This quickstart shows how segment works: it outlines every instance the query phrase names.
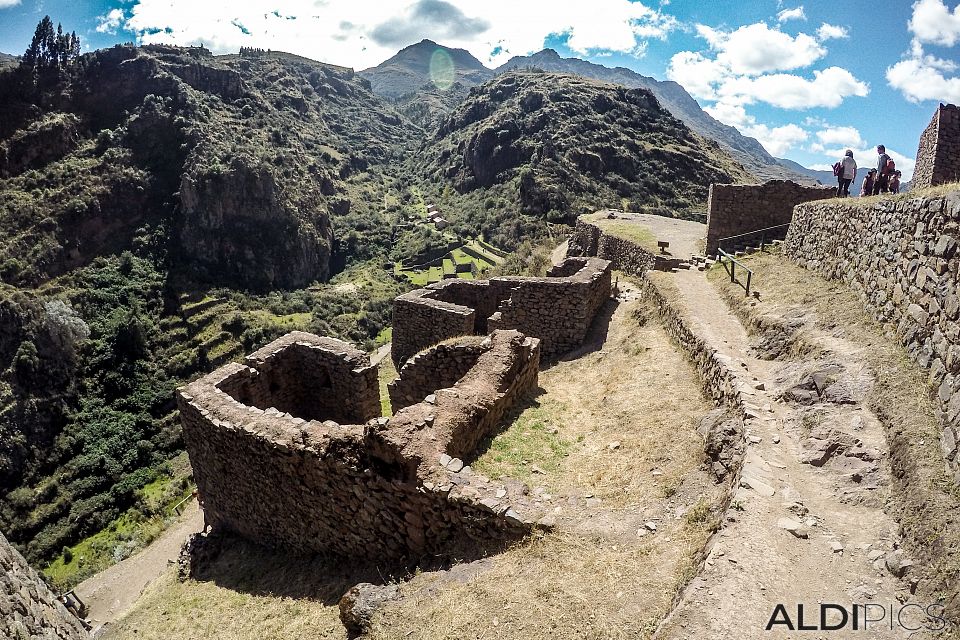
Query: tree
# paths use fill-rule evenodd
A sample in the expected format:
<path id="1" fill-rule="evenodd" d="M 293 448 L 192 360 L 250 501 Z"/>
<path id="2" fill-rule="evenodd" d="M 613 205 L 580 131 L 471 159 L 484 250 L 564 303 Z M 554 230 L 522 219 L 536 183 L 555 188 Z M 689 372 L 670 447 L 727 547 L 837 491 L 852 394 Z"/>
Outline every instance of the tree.
<path id="1" fill-rule="evenodd" d="M 45 16 L 38 24 L 31 42 L 23 56 L 21 66 L 33 70 L 37 75 L 53 72 L 57 75 L 71 64 L 80 54 L 80 40 L 75 32 L 64 33 L 62 25 L 58 23 L 55 31 L 50 16 Z"/>

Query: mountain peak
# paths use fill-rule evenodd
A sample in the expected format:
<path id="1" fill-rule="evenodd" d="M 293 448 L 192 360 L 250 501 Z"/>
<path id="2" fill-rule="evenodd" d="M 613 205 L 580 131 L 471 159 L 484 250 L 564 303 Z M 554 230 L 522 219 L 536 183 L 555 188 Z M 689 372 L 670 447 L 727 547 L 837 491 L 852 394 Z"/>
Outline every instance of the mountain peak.
<path id="1" fill-rule="evenodd" d="M 544 49 L 534 54 L 530 57 L 552 58 L 559 59 L 560 57 L 559 53 L 555 49 L 551 48 L 544 48 Z"/>

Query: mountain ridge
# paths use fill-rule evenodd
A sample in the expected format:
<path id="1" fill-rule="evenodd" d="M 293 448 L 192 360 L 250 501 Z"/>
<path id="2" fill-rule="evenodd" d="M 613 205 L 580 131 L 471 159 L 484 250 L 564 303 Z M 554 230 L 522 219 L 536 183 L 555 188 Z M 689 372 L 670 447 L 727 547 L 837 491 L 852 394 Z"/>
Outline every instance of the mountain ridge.
<path id="1" fill-rule="evenodd" d="M 760 179 L 787 178 L 800 182 L 814 182 L 810 170 L 800 171 L 791 165 L 779 162 L 754 138 L 744 135 L 734 127 L 720 122 L 704 111 L 696 100 L 678 83 L 668 80 L 663 81 L 643 75 L 624 67 L 608 67 L 577 58 L 565 58 L 549 47 L 528 56 L 515 56 L 495 69 L 488 69 L 475 57 L 461 49 L 454 50 L 427 39 L 407 47 L 380 64 L 357 73 L 370 81 L 373 92 L 397 101 L 399 109 L 426 127 L 436 126 L 442 118 L 441 112 L 449 113 L 453 105 L 467 97 L 464 89 L 479 84 L 509 70 L 527 67 L 564 73 L 571 73 L 632 88 L 643 88 L 651 91 L 665 108 L 703 137 L 716 141 L 741 164 Z M 456 75 L 460 86 L 447 91 L 440 90 L 430 82 L 430 78 L 406 62 L 412 51 L 422 60 L 432 48 L 460 52 L 469 63 L 470 72 Z M 413 106 L 418 100 L 430 103 L 429 110 Z"/>

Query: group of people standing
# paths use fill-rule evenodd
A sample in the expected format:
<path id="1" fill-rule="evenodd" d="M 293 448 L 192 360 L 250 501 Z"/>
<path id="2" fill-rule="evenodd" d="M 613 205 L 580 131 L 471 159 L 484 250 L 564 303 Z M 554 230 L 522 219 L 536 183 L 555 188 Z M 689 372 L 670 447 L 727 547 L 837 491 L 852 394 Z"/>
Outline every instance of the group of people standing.
<path id="1" fill-rule="evenodd" d="M 896 169 L 894 162 L 886 152 L 884 145 L 877 145 L 878 160 L 876 168 L 871 168 L 864 179 L 860 193 L 860 197 L 875 195 L 882 193 L 899 193 L 901 172 Z M 856 177 L 858 167 L 853 155 L 853 151 L 848 149 L 845 153 L 844 158 L 833 165 L 834 175 L 838 178 L 837 197 L 849 197 L 849 187 Z"/>

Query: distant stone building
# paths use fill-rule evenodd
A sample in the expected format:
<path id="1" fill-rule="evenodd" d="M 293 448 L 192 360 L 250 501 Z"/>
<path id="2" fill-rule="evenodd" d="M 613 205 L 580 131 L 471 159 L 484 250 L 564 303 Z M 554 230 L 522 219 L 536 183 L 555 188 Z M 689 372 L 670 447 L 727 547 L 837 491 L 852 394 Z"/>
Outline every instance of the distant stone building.
<path id="1" fill-rule="evenodd" d="M 930 123 L 921 136 L 916 157 L 916 165 L 911 188 L 920 189 L 944 183 L 960 181 L 960 107 L 950 104 L 940 104 Z"/>

